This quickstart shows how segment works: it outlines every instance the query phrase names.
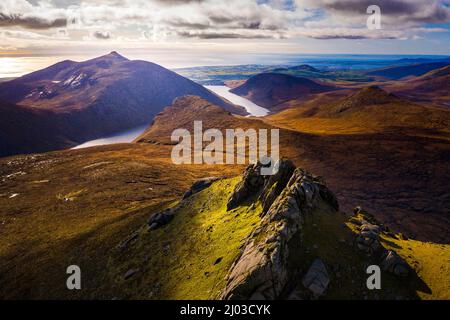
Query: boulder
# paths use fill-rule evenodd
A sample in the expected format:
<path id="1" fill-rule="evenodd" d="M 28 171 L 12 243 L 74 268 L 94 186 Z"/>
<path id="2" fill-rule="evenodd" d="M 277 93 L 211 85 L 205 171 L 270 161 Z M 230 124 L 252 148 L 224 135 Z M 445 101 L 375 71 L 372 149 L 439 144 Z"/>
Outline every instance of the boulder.
<path id="1" fill-rule="evenodd" d="M 174 210 L 172 208 L 168 209 L 167 209 L 162 212 L 157 213 L 151 216 L 149 220 L 148 221 L 149 228 L 150 230 L 154 230 L 159 228 L 169 223 L 173 218 L 174 214 Z"/>
<path id="2" fill-rule="evenodd" d="M 378 234 L 380 232 L 381 228 L 380 226 L 366 222 L 367 223 L 363 223 L 360 228 L 361 232 L 372 232 Z"/>
<path id="3" fill-rule="evenodd" d="M 322 296 L 325 292 L 327 288 L 330 281 L 329 276 L 324 263 L 320 259 L 316 259 L 312 264 L 303 279 L 302 284 L 312 292 L 315 297 Z"/>
<path id="4" fill-rule="evenodd" d="M 140 271 L 138 270 L 140 269 L 129 269 L 124 275 L 124 279 L 126 280 L 130 278 L 135 274 Z"/>
<path id="5" fill-rule="evenodd" d="M 390 250 L 388 251 L 387 251 L 381 263 L 381 267 L 383 270 L 393 274 L 397 276 L 407 276 L 409 273 L 409 267 L 407 263 L 395 252 L 391 250 Z"/>

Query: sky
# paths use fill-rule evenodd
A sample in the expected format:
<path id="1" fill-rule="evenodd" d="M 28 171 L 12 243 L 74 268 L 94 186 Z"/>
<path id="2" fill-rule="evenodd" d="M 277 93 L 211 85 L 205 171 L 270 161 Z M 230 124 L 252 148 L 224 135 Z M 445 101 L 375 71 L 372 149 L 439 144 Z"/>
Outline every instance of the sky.
<path id="1" fill-rule="evenodd" d="M 82 60 L 115 50 L 128 57 L 150 60 L 171 68 L 199 65 L 214 65 L 259 62 L 264 58 L 285 54 L 428 54 L 445 55 L 450 54 L 450 0 L 237 0 L 0 0 L 0 72 L 7 69 L 18 74 L 42 64 L 59 61 L 62 57 Z M 381 29 L 368 29 L 367 22 L 369 16 L 366 9 L 371 5 L 377 5 L 381 12 Z"/>

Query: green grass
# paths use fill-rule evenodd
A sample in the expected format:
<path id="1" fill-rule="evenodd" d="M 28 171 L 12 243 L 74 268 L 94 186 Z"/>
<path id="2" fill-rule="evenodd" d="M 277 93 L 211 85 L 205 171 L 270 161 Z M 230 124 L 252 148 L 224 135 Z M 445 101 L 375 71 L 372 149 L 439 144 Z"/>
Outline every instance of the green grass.
<path id="1" fill-rule="evenodd" d="M 124 144 L 97 147 L 88 149 L 68 150 L 29 156 L 20 156 L 0 159 L 0 246 L 0 299 L 111 299 L 113 287 L 106 279 L 109 272 L 107 266 L 115 247 L 133 231 L 141 228 L 151 214 L 177 201 L 196 179 L 209 176 L 236 175 L 242 170 L 229 166 L 175 165 L 170 162 L 170 148 L 148 145 Z M 82 273 L 82 290 L 69 291 L 66 286 L 66 268 L 73 263 L 81 267 Z M 26 174 L 7 177 L 18 172 L 25 172 Z M 8 197 L 14 193 L 20 194 L 12 199 Z"/>
<path id="2" fill-rule="evenodd" d="M 369 264 L 380 264 L 366 254 L 358 250 L 354 244 L 356 226 L 348 221 L 348 216 L 333 210 L 327 205 L 323 203 L 307 217 L 302 232 L 297 234 L 290 242 L 290 262 L 292 270 L 299 270 L 301 274 L 305 274 L 312 263 L 317 257 L 325 263 L 330 279 L 330 283 L 324 299 L 394 299 L 398 298 L 407 299 L 419 299 L 418 291 L 424 287 L 420 280 L 414 275 L 407 278 L 399 278 L 382 271 L 381 284 L 382 290 L 368 290 L 366 284 L 367 277 L 366 269 Z M 300 283 L 297 287 L 298 292 L 304 295 L 306 290 Z"/>
<path id="3" fill-rule="evenodd" d="M 438 244 L 427 242 L 418 241 L 410 239 L 406 240 L 402 239 L 394 239 L 384 236 L 382 237 L 384 246 L 396 251 L 416 272 L 425 285 L 422 290 L 417 290 L 417 294 L 420 299 L 429 299 L 450 300 L 450 245 L 446 244 Z"/>
<path id="4" fill-rule="evenodd" d="M 241 177 L 217 181 L 210 187 L 184 201 L 176 212 L 174 219 L 168 225 L 150 232 L 146 227 L 140 230 L 140 238 L 134 245 L 123 252 L 117 252 L 111 259 L 108 267 L 115 286 L 113 295 L 119 298 L 130 299 L 211 299 L 216 297 L 225 285 L 225 278 L 231 265 L 238 255 L 240 246 L 253 229 L 259 219 L 258 215 L 261 211 L 260 203 L 254 208 L 244 205 L 230 212 L 226 212 L 226 202 L 235 185 Z M 140 269 L 133 277 L 125 280 L 123 275 L 130 269 Z"/>

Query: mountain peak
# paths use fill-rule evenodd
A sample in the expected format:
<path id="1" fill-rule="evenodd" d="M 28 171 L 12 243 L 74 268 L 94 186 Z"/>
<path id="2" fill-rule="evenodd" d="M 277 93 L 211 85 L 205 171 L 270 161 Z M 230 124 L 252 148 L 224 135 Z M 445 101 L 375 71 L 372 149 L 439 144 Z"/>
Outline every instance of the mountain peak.
<path id="1" fill-rule="evenodd" d="M 353 98 L 366 98 L 373 99 L 375 103 L 379 103 L 392 101 L 392 100 L 397 98 L 396 96 L 388 92 L 381 88 L 377 85 L 370 85 L 372 86 L 365 87 L 359 90 L 358 92 L 353 95 Z"/>
<path id="2" fill-rule="evenodd" d="M 111 51 L 111 52 L 107 54 L 100 57 L 99 58 L 113 59 L 118 60 L 124 61 L 128 61 L 130 60 L 121 55 L 116 51 Z"/>
<path id="3" fill-rule="evenodd" d="M 304 64 L 296 66 L 290 68 L 290 70 L 299 71 L 304 71 L 317 72 L 321 72 L 318 69 L 307 64 Z"/>
<path id="4" fill-rule="evenodd" d="M 304 77 L 299 77 L 286 74 L 269 72 L 271 73 L 262 73 L 252 76 L 243 84 L 231 90 L 232 93 L 249 98 L 257 104 L 268 109 L 275 108 L 279 105 L 285 102 L 293 99 L 297 99 L 308 94 L 334 90 L 334 87 L 317 82 Z"/>
<path id="5" fill-rule="evenodd" d="M 359 110 L 360 108 L 372 105 L 380 105 L 399 102 L 402 100 L 393 94 L 389 93 L 378 86 L 372 85 L 361 89 L 355 93 L 349 96 L 344 98 L 335 105 L 332 109 L 336 113 L 341 113 L 345 111 L 352 110 Z"/>

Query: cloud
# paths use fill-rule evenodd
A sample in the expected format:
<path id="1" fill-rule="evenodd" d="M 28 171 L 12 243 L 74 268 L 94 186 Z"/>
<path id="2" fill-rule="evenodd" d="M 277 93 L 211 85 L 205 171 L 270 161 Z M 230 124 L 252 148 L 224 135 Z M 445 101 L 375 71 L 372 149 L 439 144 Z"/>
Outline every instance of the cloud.
<path id="1" fill-rule="evenodd" d="M 37 39 L 51 39 L 51 37 L 43 35 L 39 33 L 27 31 L 9 30 L 0 30 L 0 35 L 2 39 L 12 38 L 15 39 L 30 39 L 28 40 Z"/>
<path id="2" fill-rule="evenodd" d="M 365 39 L 408 39 L 408 34 L 403 31 L 376 30 L 372 30 L 357 28 L 320 28 L 316 29 L 312 28 L 306 28 L 296 32 L 296 35 L 310 38 L 322 40 L 339 39 L 358 40 Z"/>
<path id="3" fill-rule="evenodd" d="M 30 29 L 44 29 L 64 27 L 67 25 L 67 18 L 59 18 L 49 19 L 42 17 L 29 15 L 15 14 L 7 15 L 0 12 L 0 27 L 7 26 L 7 27 L 14 26 L 19 26 Z"/>
<path id="4" fill-rule="evenodd" d="M 297 6 L 306 6 L 319 8 L 326 12 L 331 16 L 335 15 L 352 19 L 356 16 L 364 16 L 367 8 L 371 5 L 377 5 L 380 7 L 382 16 L 389 24 L 393 25 L 425 23 L 443 23 L 450 22 L 450 8 L 448 0 L 296 0 Z"/>
<path id="5" fill-rule="evenodd" d="M 91 36 L 96 39 L 105 40 L 112 38 L 110 32 L 106 31 L 95 31 L 91 33 Z"/>
<path id="6" fill-rule="evenodd" d="M 210 31 L 177 31 L 177 35 L 184 38 L 210 39 L 276 39 L 274 38 L 281 39 L 286 37 L 282 34 L 262 33 L 257 33 L 241 31 L 242 32 Z"/>
<path id="7" fill-rule="evenodd" d="M 0 0 L 0 28 L 32 29 L 43 33 L 51 29 L 68 29 L 72 31 L 65 36 L 75 39 L 111 39 L 111 33 L 116 39 L 158 41 L 165 41 L 174 39 L 278 39 L 304 37 L 324 40 L 331 39 L 401 39 L 417 37 L 425 29 L 433 30 L 432 23 L 450 22 L 450 7 L 447 0 L 297 0 L 115 0 L 94 0 L 90 1 L 72 0 Z M 366 26 L 367 15 L 366 8 L 374 3 L 381 7 L 383 30 L 368 30 Z"/>
<path id="8" fill-rule="evenodd" d="M 153 0 L 154 2 L 159 3 L 163 5 L 176 5 L 194 3 L 199 3 L 206 2 L 206 0 Z"/>

